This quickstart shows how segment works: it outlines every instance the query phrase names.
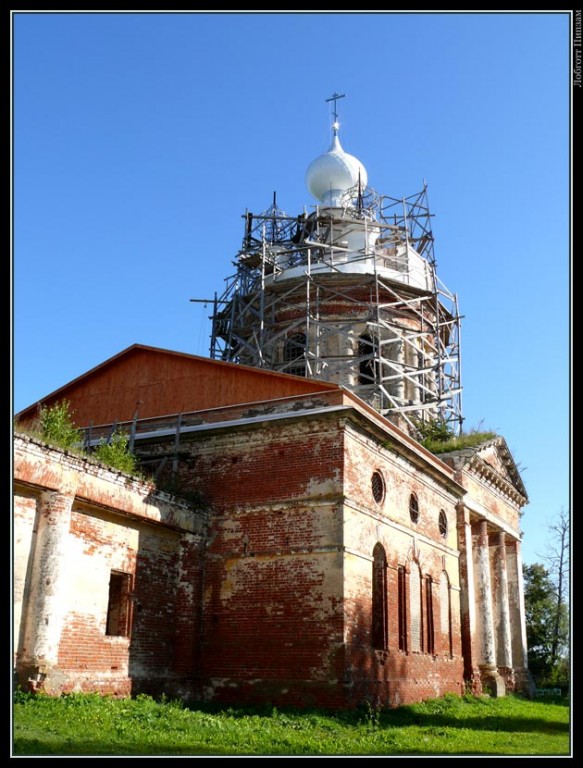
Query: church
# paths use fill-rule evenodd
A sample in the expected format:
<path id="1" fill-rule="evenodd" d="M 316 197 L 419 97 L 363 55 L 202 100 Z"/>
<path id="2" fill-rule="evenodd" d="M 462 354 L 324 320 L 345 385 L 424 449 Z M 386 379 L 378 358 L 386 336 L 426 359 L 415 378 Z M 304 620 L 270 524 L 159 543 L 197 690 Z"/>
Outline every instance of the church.
<path id="1" fill-rule="evenodd" d="M 393 707 L 447 694 L 529 692 L 519 519 L 528 496 L 504 437 L 489 434 L 468 444 L 450 439 L 463 434 L 458 299 L 438 280 L 426 188 L 407 198 L 393 198 L 371 189 L 364 165 L 341 146 L 335 93 L 331 146 L 308 166 L 305 183 L 317 204 L 294 217 L 273 204 L 261 214 L 245 213 L 242 244 L 223 294 L 213 299 L 210 357 L 134 344 L 19 413 L 14 436 L 13 639 L 15 681 L 24 688 L 54 695 L 77 690 L 124 696 L 143 693 L 230 704 L 347 708 L 365 704 Z M 40 409 L 67 400 L 83 438 L 84 454 L 49 445 L 32 432 Z M 123 430 L 141 470 L 135 477 L 97 463 L 91 449 Z M 424 439 L 437 426 L 447 434 L 441 450 L 429 450 Z"/>

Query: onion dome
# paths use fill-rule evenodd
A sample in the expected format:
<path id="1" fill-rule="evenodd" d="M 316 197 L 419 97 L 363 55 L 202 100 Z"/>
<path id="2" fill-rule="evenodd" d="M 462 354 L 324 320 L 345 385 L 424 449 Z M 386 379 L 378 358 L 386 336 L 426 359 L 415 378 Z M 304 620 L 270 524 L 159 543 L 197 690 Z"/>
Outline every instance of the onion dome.
<path id="1" fill-rule="evenodd" d="M 361 162 L 354 156 L 345 152 L 340 143 L 337 133 L 337 123 L 335 123 L 332 142 L 328 151 L 315 159 L 308 168 L 306 174 L 306 184 L 311 194 L 321 202 L 331 207 L 341 207 L 345 193 L 360 182 L 361 189 L 365 189 L 367 182 L 367 173 Z"/>

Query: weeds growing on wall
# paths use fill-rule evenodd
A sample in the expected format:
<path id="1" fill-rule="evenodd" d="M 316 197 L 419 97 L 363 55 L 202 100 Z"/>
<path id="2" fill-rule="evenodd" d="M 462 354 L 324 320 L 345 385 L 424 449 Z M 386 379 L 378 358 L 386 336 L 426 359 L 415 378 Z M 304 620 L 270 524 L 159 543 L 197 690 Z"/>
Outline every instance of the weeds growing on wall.
<path id="1" fill-rule="evenodd" d="M 63 400 L 50 407 L 42 406 L 40 410 L 39 421 L 40 432 L 43 440 L 66 450 L 68 450 L 79 444 L 81 440 L 81 432 L 74 426 L 73 417 L 69 401 Z"/>
<path id="2" fill-rule="evenodd" d="M 107 465 L 112 468 L 131 474 L 136 474 L 137 470 L 137 461 L 135 457 L 129 450 L 129 437 L 124 433 L 116 430 L 113 434 L 108 442 L 103 440 L 96 446 L 93 455 L 99 462 Z"/>
<path id="3" fill-rule="evenodd" d="M 437 454 L 474 447 L 497 437 L 496 432 L 473 429 L 456 436 L 447 423 L 437 419 L 424 422 L 418 421 L 415 426 L 419 434 L 419 440 L 422 445 L 433 453 Z"/>
<path id="4" fill-rule="evenodd" d="M 22 428 L 19 424 L 15 424 L 15 431 L 20 431 L 29 434 L 61 449 L 84 455 L 82 431 L 75 426 L 73 419 L 74 413 L 68 400 L 62 400 L 49 407 L 41 406 L 37 423 L 33 426 L 28 428 Z M 124 433 L 116 430 L 109 441 L 101 441 L 92 454 L 96 460 L 111 468 L 133 475 L 137 474 L 137 460 L 129 449 L 129 437 Z"/>

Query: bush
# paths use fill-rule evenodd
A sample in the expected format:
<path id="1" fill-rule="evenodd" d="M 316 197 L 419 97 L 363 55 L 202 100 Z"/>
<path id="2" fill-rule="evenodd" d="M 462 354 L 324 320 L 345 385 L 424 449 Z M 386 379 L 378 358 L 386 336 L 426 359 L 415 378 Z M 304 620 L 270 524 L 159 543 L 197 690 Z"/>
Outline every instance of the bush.
<path id="1" fill-rule="evenodd" d="M 129 442 L 128 436 L 124 433 L 116 430 L 111 437 L 109 442 L 102 440 L 96 447 L 93 456 L 100 462 L 119 470 L 129 474 L 136 474 L 137 462 L 135 457 L 130 451 L 128 446 Z"/>
<path id="2" fill-rule="evenodd" d="M 41 436 L 45 441 L 67 450 L 82 442 L 81 432 L 74 426 L 72 413 L 68 401 L 63 400 L 50 407 L 42 406 L 40 410 L 40 426 Z"/>
<path id="3" fill-rule="evenodd" d="M 433 419 L 424 422 L 420 420 L 414 422 L 415 427 L 418 431 L 421 437 L 422 441 L 426 440 L 436 442 L 446 442 L 452 439 L 455 435 L 447 423 L 439 419 Z"/>

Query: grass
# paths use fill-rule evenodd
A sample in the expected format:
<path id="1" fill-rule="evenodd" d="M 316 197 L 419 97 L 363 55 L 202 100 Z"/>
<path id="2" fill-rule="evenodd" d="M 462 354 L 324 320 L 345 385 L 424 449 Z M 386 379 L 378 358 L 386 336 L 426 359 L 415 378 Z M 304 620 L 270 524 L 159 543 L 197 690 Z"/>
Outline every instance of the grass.
<path id="1" fill-rule="evenodd" d="M 453 436 L 446 440 L 439 440 L 428 438 L 422 440 L 421 444 L 433 453 L 437 454 L 474 447 L 484 442 L 492 439 L 496 437 L 496 433 L 492 432 L 481 432 L 475 431 L 462 434 L 457 437 Z"/>
<path id="2" fill-rule="evenodd" d="M 452 696 L 391 710 L 362 709 L 347 711 L 306 710 L 280 710 L 270 706 L 259 708 L 221 708 L 209 705 L 186 706 L 177 701 L 157 701 L 142 695 L 132 699 L 115 699 L 94 694 L 73 694 L 57 698 L 17 693 L 13 709 L 13 756 L 62 755 L 158 755 L 162 756 L 241 755 L 317 756 L 324 755 L 570 755 L 570 712 L 567 700 L 532 701 L 516 696 L 494 699 L 486 697 Z"/>

